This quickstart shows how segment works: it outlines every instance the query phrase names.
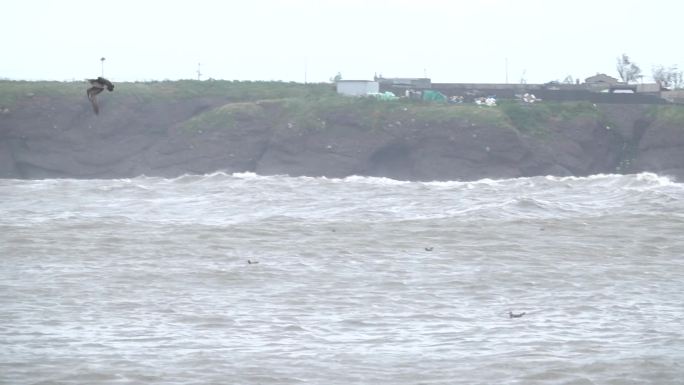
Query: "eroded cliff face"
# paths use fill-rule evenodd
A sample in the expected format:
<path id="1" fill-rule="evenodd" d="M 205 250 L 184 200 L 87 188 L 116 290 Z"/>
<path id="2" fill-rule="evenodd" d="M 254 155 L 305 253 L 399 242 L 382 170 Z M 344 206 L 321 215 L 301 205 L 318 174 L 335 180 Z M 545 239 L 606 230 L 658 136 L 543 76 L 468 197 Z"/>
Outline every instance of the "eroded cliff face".
<path id="1" fill-rule="evenodd" d="M 599 105 L 597 114 L 572 116 L 543 122 L 542 129 L 532 132 L 506 121 L 452 117 L 445 119 L 425 119 L 421 105 L 407 105 L 390 114 L 375 116 L 372 108 L 359 111 L 349 107 L 308 111 L 305 118 L 284 100 L 253 102 L 233 102 L 217 97 L 199 97 L 180 100 L 144 101 L 134 97 L 102 98 L 100 115 L 94 115 L 86 98 L 32 96 L 17 101 L 0 115 L 0 178 L 122 178 L 142 175 L 172 177 L 188 173 L 241 172 L 337 177 L 352 175 L 380 176 L 406 180 L 468 180 L 542 175 L 579 176 L 602 173 L 651 171 L 684 178 L 684 127 L 674 119 L 660 119 L 651 106 L 629 105 Z"/>

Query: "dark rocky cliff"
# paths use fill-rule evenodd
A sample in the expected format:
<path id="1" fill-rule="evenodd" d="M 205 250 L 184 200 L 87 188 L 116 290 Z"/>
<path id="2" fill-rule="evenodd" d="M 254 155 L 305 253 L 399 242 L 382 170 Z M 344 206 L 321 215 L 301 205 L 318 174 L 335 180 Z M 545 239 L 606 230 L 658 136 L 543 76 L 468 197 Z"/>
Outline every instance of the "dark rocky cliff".
<path id="1" fill-rule="evenodd" d="M 141 175 L 170 177 L 190 173 L 209 173 L 217 171 L 338 177 L 353 175 L 381 176 L 409 180 L 467 180 L 542 175 L 585 175 L 604 173 L 649 171 L 684 178 L 684 107 L 662 106 L 573 103 L 553 103 L 525 106 L 512 102 L 496 107 L 480 107 L 472 105 L 439 105 L 350 99 L 336 96 L 326 86 L 313 93 L 304 92 L 299 84 L 297 94 L 256 92 L 242 85 L 241 93 L 229 92 L 238 85 L 227 82 L 208 91 L 186 92 L 181 88 L 191 83 L 172 83 L 160 88 L 144 88 L 135 84 L 119 84 L 115 92 L 100 94 L 101 114 L 94 116 L 82 85 L 67 83 L 65 92 L 55 92 L 53 83 L 49 89 L 30 82 L 14 89 L 12 97 L 1 98 L 4 91 L 0 88 L 0 178 L 121 178 Z M 252 87 L 271 87 L 267 84 L 256 84 Z"/>

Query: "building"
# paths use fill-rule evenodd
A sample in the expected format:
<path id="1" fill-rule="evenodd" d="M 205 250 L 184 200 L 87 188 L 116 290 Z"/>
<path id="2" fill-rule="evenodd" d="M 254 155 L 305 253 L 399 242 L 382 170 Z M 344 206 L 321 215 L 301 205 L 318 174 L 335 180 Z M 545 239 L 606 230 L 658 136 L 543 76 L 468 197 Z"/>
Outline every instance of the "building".
<path id="1" fill-rule="evenodd" d="M 349 96 L 364 96 L 370 93 L 379 93 L 379 84 L 377 81 L 365 80 L 338 80 L 336 83 L 336 89 L 338 94 Z"/>
<path id="2" fill-rule="evenodd" d="M 382 87 L 389 87 L 411 89 L 431 89 L 431 79 L 427 78 L 384 78 L 381 76 L 375 78 L 380 83 Z"/>
<path id="3" fill-rule="evenodd" d="M 585 84 L 592 87 L 609 87 L 614 85 L 620 83 L 619 80 L 610 76 L 605 74 L 600 73 L 593 76 L 589 77 L 585 79 Z"/>
<path id="4" fill-rule="evenodd" d="M 638 84 L 637 87 L 637 92 L 640 93 L 646 93 L 659 94 L 661 91 L 661 87 L 659 84 L 655 83 L 647 83 L 645 84 Z"/>

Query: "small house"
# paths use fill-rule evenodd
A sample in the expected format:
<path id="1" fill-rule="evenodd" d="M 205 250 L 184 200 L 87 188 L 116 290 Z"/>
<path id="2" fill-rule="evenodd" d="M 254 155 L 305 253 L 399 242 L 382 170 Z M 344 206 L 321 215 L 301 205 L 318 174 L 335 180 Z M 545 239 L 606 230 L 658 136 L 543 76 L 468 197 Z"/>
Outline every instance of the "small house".
<path id="1" fill-rule="evenodd" d="M 365 80 L 338 80 L 336 83 L 336 89 L 338 94 L 349 96 L 364 96 L 370 94 L 374 94 L 379 92 L 379 84 L 377 81 Z"/>
<path id="2" fill-rule="evenodd" d="M 376 77 L 376 80 L 379 81 L 382 86 L 389 87 L 393 87 L 422 90 L 423 89 L 431 89 L 431 78 L 390 78 Z"/>
<path id="3" fill-rule="evenodd" d="M 638 84 L 637 87 L 637 92 L 640 93 L 648 93 L 657 94 L 661 91 L 661 87 L 659 84 L 655 83 L 647 83 L 645 84 Z"/>
<path id="4" fill-rule="evenodd" d="M 619 80 L 608 75 L 604 74 L 596 74 L 596 75 L 589 77 L 584 80 L 587 85 L 598 86 L 610 86 L 619 83 Z"/>

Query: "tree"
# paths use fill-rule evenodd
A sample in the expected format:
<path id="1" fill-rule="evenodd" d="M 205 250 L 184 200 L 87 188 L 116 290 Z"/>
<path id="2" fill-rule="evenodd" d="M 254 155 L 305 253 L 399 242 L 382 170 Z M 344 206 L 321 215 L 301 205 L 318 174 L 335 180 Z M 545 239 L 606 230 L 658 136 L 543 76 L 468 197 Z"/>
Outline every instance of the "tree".
<path id="1" fill-rule="evenodd" d="M 682 88 L 684 85 L 684 79 L 681 71 L 679 71 L 676 65 L 666 69 L 663 65 L 653 67 L 652 72 L 652 76 L 654 80 L 661 88 L 676 89 Z"/>
<path id="2" fill-rule="evenodd" d="M 341 80 L 342 80 L 342 76 L 340 72 L 338 72 L 335 76 L 330 78 L 331 82 L 335 83 Z"/>
<path id="3" fill-rule="evenodd" d="M 641 70 L 635 63 L 631 62 L 629 58 L 626 54 L 622 54 L 621 57 L 617 57 L 617 71 L 623 82 L 628 83 L 631 81 L 635 81 L 639 78 L 641 74 Z"/>

